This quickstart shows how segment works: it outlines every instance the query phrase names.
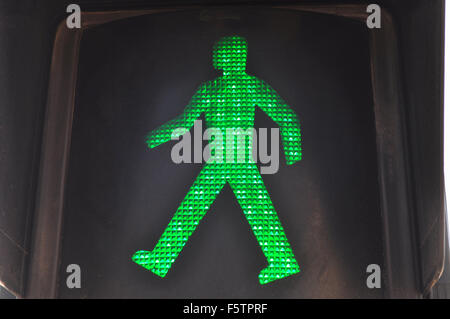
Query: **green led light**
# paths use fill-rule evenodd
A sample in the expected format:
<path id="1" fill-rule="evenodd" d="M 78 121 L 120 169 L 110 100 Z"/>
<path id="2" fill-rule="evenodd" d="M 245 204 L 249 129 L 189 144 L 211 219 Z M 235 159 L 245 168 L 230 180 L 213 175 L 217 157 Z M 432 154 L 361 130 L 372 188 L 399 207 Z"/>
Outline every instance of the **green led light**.
<path id="1" fill-rule="evenodd" d="M 193 184 L 167 227 L 152 251 L 137 251 L 132 258 L 134 262 L 161 277 L 165 276 L 192 234 L 226 183 L 230 185 L 268 262 L 268 266 L 259 273 L 259 282 L 263 284 L 298 273 L 299 267 L 255 162 L 247 156 L 246 150 L 253 145 L 249 136 L 250 141 L 244 149 L 239 149 L 231 161 L 227 159 L 222 162 L 208 161 Z M 255 106 L 259 107 L 280 126 L 283 146 L 288 166 L 300 160 L 302 156 L 300 126 L 297 115 L 270 86 L 257 78 L 245 73 L 247 53 L 247 44 L 244 38 L 237 36 L 221 38 L 215 45 L 213 51 L 213 64 L 216 69 L 223 70 L 223 75 L 214 80 L 201 85 L 182 114 L 148 134 L 147 143 L 149 147 L 153 148 L 172 139 L 174 131 L 179 128 L 190 129 L 201 114 L 205 113 L 207 128 L 219 128 L 226 137 L 226 129 L 248 129 L 254 126 Z M 216 147 L 214 152 L 227 152 L 227 142 L 224 137 L 222 147 Z"/>

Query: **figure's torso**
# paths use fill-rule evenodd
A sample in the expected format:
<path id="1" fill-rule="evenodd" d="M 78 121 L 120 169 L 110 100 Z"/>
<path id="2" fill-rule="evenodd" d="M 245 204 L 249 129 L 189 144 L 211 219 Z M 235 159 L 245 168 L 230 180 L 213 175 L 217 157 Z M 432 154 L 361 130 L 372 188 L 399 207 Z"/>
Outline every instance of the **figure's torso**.
<path id="1" fill-rule="evenodd" d="M 239 129 L 244 129 L 253 128 L 254 122 L 256 99 L 256 84 L 251 76 L 244 74 L 238 77 L 220 77 L 215 80 L 208 83 L 206 92 L 208 93 L 209 104 L 205 112 L 206 126 L 212 128 L 217 128 L 224 130 L 228 128 Z"/>

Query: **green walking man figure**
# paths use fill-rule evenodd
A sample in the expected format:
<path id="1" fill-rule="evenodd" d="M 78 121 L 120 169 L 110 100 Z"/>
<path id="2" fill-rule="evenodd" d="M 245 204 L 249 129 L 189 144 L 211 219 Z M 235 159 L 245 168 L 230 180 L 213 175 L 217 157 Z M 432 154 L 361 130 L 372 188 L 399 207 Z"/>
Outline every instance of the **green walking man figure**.
<path id="1" fill-rule="evenodd" d="M 227 156 L 225 161 L 220 160 L 224 153 L 230 154 L 230 141 L 216 141 L 216 148 L 210 152 L 216 154 L 208 160 L 191 187 L 152 251 L 139 250 L 131 257 L 134 262 L 161 277 L 165 276 L 192 234 L 226 183 L 230 185 L 259 244 L 267 260 L 268 266 L 259 273 L 259 283 L 264 284 L 301 272 L 299 267 L 258 169 L 254 160 L 244 154 L 252 145 L 251 137 L 246 147 L 237 150 L 236 156 Z M 281 131 L 282 141 L 287 164 L 291 165 L 300 160 L 302 156 L 300 126 L 297 115 L 270 86 L 257 78 L 245 73 L 247 54 L 247 42 L 242 36 L 227 36 L 215 43 L 213 51 L 213 68 L 223 71 L 223 75 L 201 85 L 182 114 L 148 134 L 147 143 L 149 148 L 153 148 L 174 138 L 189 130 L 204 112 L 207 127 L 217 129 L 230 139 L 225 132 L 231 129 L 241 132 L 254 127 L 255 106 L 259 107 L 279 125 Z"/>

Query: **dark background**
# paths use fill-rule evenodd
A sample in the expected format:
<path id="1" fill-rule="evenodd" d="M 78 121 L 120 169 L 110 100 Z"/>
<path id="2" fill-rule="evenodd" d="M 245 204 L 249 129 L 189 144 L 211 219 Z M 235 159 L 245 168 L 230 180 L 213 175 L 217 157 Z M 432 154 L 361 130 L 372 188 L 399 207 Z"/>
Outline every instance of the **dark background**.
<path id="1" fill-rule="evenodd" d="M 60 297 L 80 297 L 221 298 L 381 297 L 383 289 L 368 289 L 366 285 L 366 266 L 373 263 L 383 265 L 381 226 L 379 207 L 374 122 L 369 66 L 368 31 L 364 25 L 343 18 L 278 10 L 205 10 L 151 15 L 107 24 L 87 31 L 82 41 L 64 217 Z M 301 162 L 288 167 L 280 149 L 280 171 L 274 175 L 262 175 L 302 270 L 301 274 L 263 286 L 258 283 L 258 273 L 266 265 L 265 259 L 229 186 L 225 187 L 165 278 L 160 278 L 133 263 L 130 258 L 136 250 L 153 248 L 202 166 L 198 164 L 174 164 L 169 157 L 173 141 L 152 150 L 147 149 L 144 140 L 145 134 L 180 113 L 200 83 L 218 76 L 210 61 L 213 42 L 227 34 L 238 34 L 247 38 L 249 49 L 247 72 L 269 82 L 298 114 L 302 126 L 304 158 Z M 82 271 L 82 288 L 69 290 L 65 284 L 66 268 L 71 263 L 80 264 Z M 276 127 L 260 110 L 256 116 L 256 127 Z"/>
<path id="2" fill-rule="evenodd" d="M 32 227 L 34 220 L 36 191 L 39 178 L 38 170 L 52 50 L 56 27 L 67 16 L 66 8 L 73 0 L 0 0 L 0 102 L 0 257 L 0 279 L 15 295 L 24 296 L 26 289 Z M 409 180 L 414 195 L 411 199 L 413 207 L 410 213 L 416 217 L 417 237 L 414 258 L 420 266 L 415 273 L 425 281 L 439 270 L 440 259 L 434 258 L 438 239 L 434 237 L 436 217 L 441 215 L 444 209 L 442 174 L 443 64 L 443 0 L 378 0 L 377 3 L 391 13 L 398 36 L 400 71 L 405 107 L 406 128 L 405 132 L 410 151 L 409 165 L 411 174 Z M 107 10 L 149 8 L 156 6 L 194 3 L 201 4 L 218 4 L 218 1 L 125 0 L 77 0 L 83 10 Z M 139 239 L 139 248 L 151 248 L 193 179 L 179 193 L 179 198 L 173 200 L 173 206 L 164 210 L 165 219 L 155 231 L 146 228 L 142 236 L 155 236 L 144 240 Z M 277 175 L 264 178 L 284 225 L 288 223 L 288 212 L 283 212 L 269 179 L 278 178 L 286 171 L 298 170 L 305 173 L 308 159 L 295 166 L 281 169 Z M 270 83 L 292 104 L 286 84 L 277 85 L 280 78 L 265 78 L 264 69 L 260 65 L 253 73 Z M 405 282 L 390 289 L 406 289 L 404 296 L 423 296 L 419 278 L 417 283 Z M 238 207 L 234 206 L 233 224 L 241 222 L 243 237 L 249 240 L 253 238 Z M 198 232 L 221 229 L 207 224 L 209 218 L 232 215 L 223 213 L 214 214 L 211 210 Z M 180 107 L 172 113 L 178 113 L 192 93 L 196 83 L 186 81 L 191 87 L 185 89 L 184 100 L 172 106 Z M 170 146 L 163 146 L 150 154 L 162 157 L 164 162 L 168 164 Z M 256 286 L 256 276 L 264 261 L 260 253 L 258 266 L 251 270 L 248 277 Z M 313 4 L 362 3 L 354 0 L 316 0 Z M 168 276 L 175 276 L 176 269 L 189 271 L 182 264 L 186 250 Z M 303 108 L 299 113 L 305 134 L 310 130 Z M 140 147 L 138 154 L 148 154 L 141 143 L 136 135 L 135 147 Z M 299 255 L 299 248 L 294 248 L 304 271 L 307 260 Z M 259 250 L 255 241 L 250 243 L 253 257 L 258 254 Z M 307 3 L 311 1 L 277 1 L 277 4 Z M 147 122 L 141 129 L 146 131 L 159 124 Z M 219 206 L 229 189 L 224 189 L 215 207 Z M 138 269 L 145 280 L 151 280 L 151 274 Z M 211 72 L 211 65 L 202 60 L 200 66 Z M 305 135 L 305 156 L 310 152 L 306 147 L 312 140 Z M 227 4 L 242 4 L 240 0 L 221 1 Z M 244 2 L 255 4 L 274 2 L 256 0 Z M 289 72 L 290 67 L 277 70 L 279 75 Z M 120 261 L 130 267 L 136 267 L 120 256 Z M 179 72 L 170 77 L 171 81 L 181 79 Z M 296 245 L 291 231 L 287 229 L 292 245 Z M 198 73 L 198 84 L 207 78 Z M 193 237 L 190 247 L 198 247 Z M 308 90 L 303 86 L 303 94 L 308 94 Z M 189 67 L 188 74 L 192 74 L 193 67 Z M 264 58 L 265 67 L 271 67 Z M 208 236 L 207 241 L 213 240 L 214 236 Z M 176 167 L 166 170 L 172 173 Z M 168 94 L 162 94 L 165 98 L 169 98 Z M 315 98 L 323 98 L 318 93 Z M 320 147 L 315 142 L 312 147 Z M 257 49 L 252 45 L 253 53 Z M 209 58 L 208 52 L 202 51 Z M 298 79 L 300 73 L 293 78 Z"/>

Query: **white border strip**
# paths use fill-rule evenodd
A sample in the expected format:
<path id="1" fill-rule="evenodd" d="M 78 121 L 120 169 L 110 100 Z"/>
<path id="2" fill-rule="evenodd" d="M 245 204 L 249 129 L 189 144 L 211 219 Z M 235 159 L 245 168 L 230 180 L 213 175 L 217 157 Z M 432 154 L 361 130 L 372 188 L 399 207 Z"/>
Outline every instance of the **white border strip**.
<path id="1" fill-rule="evenodd" d="M 444 174 L 446 195 L 447 215 L 447 225 L 450 225 L 450 212 L 448 206 L 450 202 L 450 6 L 446 1 L 445 6 L 445 52 L 444 95 Z M 450 231 L 449 233 L 449 242 L 450 240 Z"/>

